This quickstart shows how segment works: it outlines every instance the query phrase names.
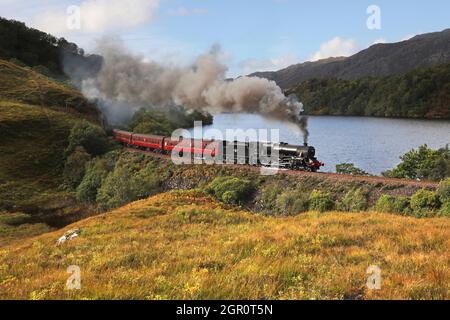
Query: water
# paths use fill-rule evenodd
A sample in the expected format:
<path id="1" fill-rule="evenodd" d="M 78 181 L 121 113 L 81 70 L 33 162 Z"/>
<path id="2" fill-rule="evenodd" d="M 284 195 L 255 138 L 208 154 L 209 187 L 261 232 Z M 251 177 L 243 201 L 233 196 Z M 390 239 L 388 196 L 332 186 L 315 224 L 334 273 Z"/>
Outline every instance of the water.
<path id="1" fill-rule="evenodd" d="M 423 144 L 428 144 L 429 147 L 438 148 L 450 143 L 450 121 L 413 120 L 409 119 L 394 119 L 355 117 L 317 117 L 309 116 L 310 145 L 316 147 L 318 159 L 326 164 L 322 171 L 331 172 L 335 171 L 335 165 L 341 163 L 353 163 L 358 167 L 370 173 L 377 175 L 386 170 L 391 169 L 400 163 L 399 157 L 406 152 Z M 227 129 L 280 129 L 280 141 L 299 145 L 303 144 L 303 135 L 295 128 L 277 120 L 267 119 L 259 115 L 241 114 L 223 114 L 215 116 L 213 125 L 204 127 L 204 131 L 211 128 L 217 129 L 225 133 Z M 209 138 L 207 133 L 204 138 Z"/>

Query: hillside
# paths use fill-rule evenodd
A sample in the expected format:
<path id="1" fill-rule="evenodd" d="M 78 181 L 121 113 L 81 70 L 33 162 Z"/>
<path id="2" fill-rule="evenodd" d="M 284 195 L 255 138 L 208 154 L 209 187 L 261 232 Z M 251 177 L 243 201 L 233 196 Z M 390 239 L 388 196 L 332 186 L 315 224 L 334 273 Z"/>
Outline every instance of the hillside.
<path id="1" fill-rule="evenodd" d="M 418 68 L 427 68 L 443 64 L 450 63 L 450 28 L 440 32 L 430 33 L 417 36 L 409 40 L 396 43 L 382 44 L 377 44 L 350 57 L 329 59 L 316 62 L 309 62 L 291 66 L 282 70 L 274 72 L 255 73 L 251 76 L 258 76 L 267 78 L 275 81 L 284 89 L 288 89 L 298 85 L 305 81 L 313 79 L 335 79 L 353 80 L 368 76 L 375 77 L 381 77 L 393 75 L 400 75 Z"/>
<path id="2" fill-rule="evenodd" d="M 62 83 L 60 83 L 33 70 L 27 67 L 22 67 L 10 62 L 0 59 L 0 100 L 13 101 L 39 106 L 52 107 L 66 112 L 77 113 L 81 113 L 95 120 L 97 119 L 98 113 L 94 106 L 85 99 L 81 92 L 74 88 Z"/>
<path id="3" fill-rule="evenodd" d="M 68 138 L 72 128 L 78 123 L 87 120 L 94 124 L 98 116 L 97 110 L 87 102 L 79 91 L 54 81 L 28 68 L 21 67 L 6 61 L 0 60 L 0 220 L 5 217 L 4 210 L 19 214 L 21 223 L 32 223 L 44 221 L 52 225 L 57 225 L 81 216 L 89 211 L 86 206 L 77 204 L 73 195 L 62 187 L 62 173 L 65 161 L 64 151 L 68 145 Z M 0 232 L 0 243 L 3 236 L 13 231 L 1 227 Z M 44 226 L 43 230 L 48 230 L 48 226 Z M 44 220 L 52 218 L 56 221 Z"/>
<path id="4" fill-rule="evenodd" d="M 308 213 L 298 217 L 276 218 L 257 216 L 238 209 L 224 206 L 196 191 L 182 192 L 176 191 L 131 204 L 103 215 L 81 221 L 64 229 L 27 240 L 0 249 L 0 299 L 14 298 L 25 299 L 448 299 L 450 278 L 448 261 L 449 255 L 450 223 L 448 219 L 431 219 L 423 220 L 380 214 Z M 371 265 L 378 265 L 382 271 L 382 289 L 378 291 L 368 290 L 366 286 L 367 277 L 366 270 Z M 66 270 L 72 264 L 81 268 L 81 291 L 67 291 L 64 286 L 68 277 Z M 57 247 L 55 242 L 66 230 L 80 228 L 81 236 Z"/>
<path id="5" fill-rule="evenodd" d="M 316 115 L 361 116 L 394 117 L 440 119 L 450 119 L 450 63 L 442 66 L 414 70 L 402 75 L 379 77 L 367 77 L 356 80 L 341 80 L 335 79 L 309 80 L 291 88 L 287 93 L 295 93 L 305 105 L 305 114 Z"/>
<path id="6" fill-rule="evenodd" d="M 7 19 L 0 17 L 0 59 L 9 60 L 13 60 L 30 67 L 36 68 L 50 75 L 60 78 L 65 78 L 69 76 L 78 80 L 86 76 L 96 74 L 100 69 L 103 62 L 102 57 L 95 55 L 86 55 L 83 49 L 63 38 L 57 38 L 42 31 L 27 27 L 23 22 Z"/>

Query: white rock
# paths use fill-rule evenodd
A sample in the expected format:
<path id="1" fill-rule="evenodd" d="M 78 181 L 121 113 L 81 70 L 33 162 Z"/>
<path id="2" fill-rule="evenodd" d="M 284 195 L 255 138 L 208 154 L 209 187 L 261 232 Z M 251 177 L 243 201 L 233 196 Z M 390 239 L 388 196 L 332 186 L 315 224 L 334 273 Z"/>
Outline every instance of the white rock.
<path id="1" fill-rule="evenodd" d="M 81 231 L 78 229 L 74 229 L 67 232 L 61 237 L 57 240 L 56 244 L 57 246 L 61 245 L 67 241 L 69 241 L 76 238 L 80 236 Z"/>

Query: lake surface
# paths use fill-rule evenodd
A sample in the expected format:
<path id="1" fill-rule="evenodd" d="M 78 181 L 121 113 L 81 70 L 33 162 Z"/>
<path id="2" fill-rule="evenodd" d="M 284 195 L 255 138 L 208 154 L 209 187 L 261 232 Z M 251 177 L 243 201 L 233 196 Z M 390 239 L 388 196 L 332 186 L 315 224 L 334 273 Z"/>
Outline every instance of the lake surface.
<path id="1" fill-rule="evenodd" d="M 428 144 L 429 147 L 438 148 L 450 143 L 450 121 L 443 121 L 377 118 L 357 117 L 334 117 L 330 116 L 318 117 L 310 116 L 309 121 L 309 129 L 310 133 L 309 144 L 316 148 L 318 159 L 326 164 L 322 171 L 334 172 L 336 164 L 347 162 L 353 163 L 358 167 L 370 173 L 378 175 L 383 171 L 393 168 L 400 163 L 399 157 L 406 152 L 423 144 Z M 215 116 L 213 125 L 204 127 L 205 138 L 211 138 L 207 131 L 212 128 L 220 130 L 225 135 L 226 129 L 279 129 L 280 141 L 299 145 L 303 144 L 303 135 L 295 128 L 283 122 L 265 118 L 259 115 L 247 114 L 223 114 Z"/>

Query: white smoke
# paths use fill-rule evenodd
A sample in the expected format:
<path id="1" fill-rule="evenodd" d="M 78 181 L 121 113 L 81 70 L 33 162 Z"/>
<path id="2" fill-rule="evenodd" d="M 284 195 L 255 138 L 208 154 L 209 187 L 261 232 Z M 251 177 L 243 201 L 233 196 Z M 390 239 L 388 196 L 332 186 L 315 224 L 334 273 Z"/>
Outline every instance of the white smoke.
<path id="1" fill-rule="evenodd" d="M 95 79 L 90 79 L 83 82 L 82 87 L 83 93 L 89 98 L 99 100 L 108 119 L 112 122 L 116 122 L 131 114 L 137 109 L 143 107 L 157 107 L 162 108 L 169 105 L 180 105 L 191 110 L 203 110 L 214 114 L 227 112 L 238 113 L 257 113 L 265 116 L 296 123 L 303 132 L 307 143 L 306 118 L 302 118 L 303 106 L 294 95 L 286 97 L 279 86 L 273 81 L 255 77 L 243 77 L 233 80 L 226 80 L 227 67 L 219 61 L 220 50 L 219 46 L 214 46 L 211 51 L 198 57 L 192 66 L 186 67 L 165 66 L 132 54 L 121 45 L 114 44 L 110 41 L 102 41 L 99 46 L 99 52 L 104 58 L 104 64 L 100 72 Z"/>

